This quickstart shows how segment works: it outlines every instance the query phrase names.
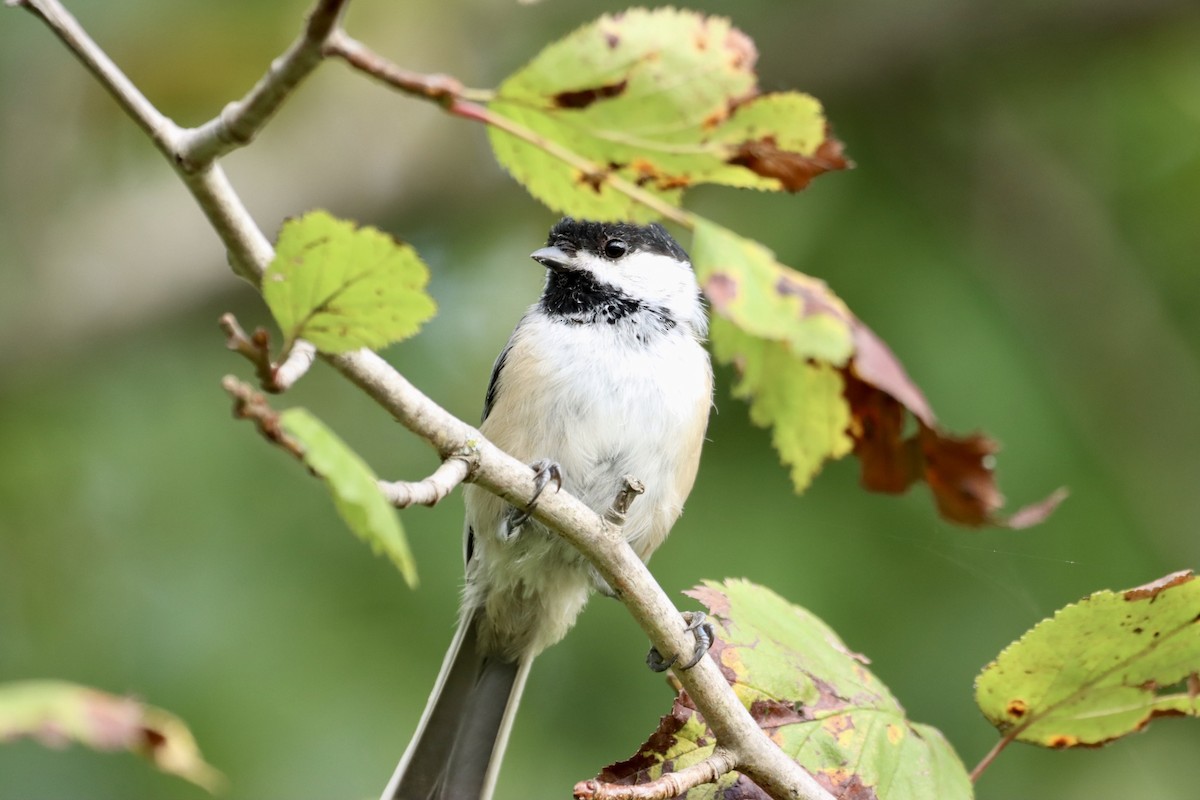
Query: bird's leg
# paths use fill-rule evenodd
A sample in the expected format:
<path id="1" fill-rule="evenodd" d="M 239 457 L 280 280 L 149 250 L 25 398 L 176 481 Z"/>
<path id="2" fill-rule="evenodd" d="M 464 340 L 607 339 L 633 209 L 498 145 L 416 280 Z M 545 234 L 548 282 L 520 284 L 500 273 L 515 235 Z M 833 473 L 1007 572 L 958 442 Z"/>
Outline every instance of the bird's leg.
<path id="1" fill-rule="evenodd" d="M 504 538 L 512 538 L 520 532 L 520 528 L 529 520 L 541 494 L 552 481 L 558 490 L 562 488 L 563 478 L 561 467 L 557 462 L 547 459 L 540 459 L 529 466 L 535 471 L 535 490 L 525 510 L 510 508 Z"/>
<path id="2" fill-rule="evenodd" d="M 682 616 L 687 624 L 685 630 L 693 632 L 696 642 L 695 648 L 688 661 L 678 668 L 685 670 L 694 667 L 708 651 L 712 645 L 714 637 L 714 632 L 711 624 L 706 621 L 706 615 L 701 610 L 692 612 L 683 612 Z M 669 660 L 665 659 L 656 648 L 652 647 L 647 656 L 647 665 L 652 671 L 663 672 L 675 665 L 679 658 L 677 654 Z"/>

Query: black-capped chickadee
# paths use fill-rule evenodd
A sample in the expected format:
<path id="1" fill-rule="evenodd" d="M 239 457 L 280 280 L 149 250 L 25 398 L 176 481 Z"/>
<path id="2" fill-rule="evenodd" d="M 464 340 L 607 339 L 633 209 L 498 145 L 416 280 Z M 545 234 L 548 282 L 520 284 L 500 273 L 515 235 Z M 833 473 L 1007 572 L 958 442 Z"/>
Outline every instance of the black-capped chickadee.
<path id="1" fill-rule="evenodd" d="M 712 370 L 703 342 L 707 332 L 706 314 L 688 255 L 661 226 L 589 222 L 565 218 L 551 229 L 546 246 L 531 255 L 548 270 L 543 294 L 521 319 L 495 363 L 485 400 L 481 433 L 516 458 L 535 463 L 541 488 L 552 480 L 600 514 L 611 505 L 628 475 L 640 479 L 646 490 L 628 510 L 622 533 L 644 561 L 667 537 L 693 485 L 712 400 Z M 416 733 L 383 795 L 385 800 L 471 800 L 491 797 L 516 709 L 533 657 L 565 636 L 594 588 L 609 589 L 574 548 L 520 511 L 478 486 L 465 488 L 465 581 L 460 624 Z"/>

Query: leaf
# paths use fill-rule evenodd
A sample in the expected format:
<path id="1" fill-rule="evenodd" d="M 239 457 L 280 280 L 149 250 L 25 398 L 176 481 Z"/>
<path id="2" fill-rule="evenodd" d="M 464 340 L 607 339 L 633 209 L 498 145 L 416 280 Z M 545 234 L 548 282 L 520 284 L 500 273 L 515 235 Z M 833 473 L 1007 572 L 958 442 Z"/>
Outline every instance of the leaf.
<path id="1" fill-rule="evenodd" d="M 544 48 L 529 64 L 502 82 L 488 109 L 550 144 L 537 146 L 493 125 L 488 131 L 496 159 L 535 197 L 553 209 L 584 218 L 649 221 L 658 214 L 614 188 L 613 178 L 635 185 L 666 202 L 678 206 L 685 188 L 706 182 L 767 190 L 799 191 L 818 173 L 850 167 L 839 142 L 830 136 L 820 103 L 808 95 L 792 92 L 760 95 L 754 68 L 757 55 L 753 42 L 724 18 L 668 8 L 652 10 L 637 9 L 602 17 Z"/>
<path id="2" fill-rule="evenodd" d="M 808 611 L 790 604 L 772 591 L 743 580 L 729 580 L 722 583 L 709 582 L 687 593 L 709 607 L 717 637 L 710 652 L 746 708 L 779 746 L 839 798 L 901 800 L 954 800 L 972 797 L 971 784 L 959 758 L 937 729 L 908 721 L 901 706 L 882 683 L 865 667 L 866 659 L 848 650 L 833 631 Z M 712 753 L 715 739 L 685 693 L 681 691 L 657 730 L 631 759 L 607 767 L 597 778 L 609 783 L 638 784 L 698 762 Z M 732 772 L 717 784 L 698 787 L 685 796 L 694 799 L 715 797 L 766 798 L 765 794 L 745 777 Z"/>
<path id="3" fill-rule="evenodd" d="M 399 569 L 409 586 L 414 588 L 418 582 L 415 562 L 396 512 L 379 490 L 376 477 L 362 459 L 318 419 L 302 408 L 291 408 L 280 413 L 279 420 L 284 430 L 302 444 L 304 462 L 328 485 L 339 514 L 355 534 L 369 544 L 375 552 L 386 554 Z"/>
<path id="4" fill-rule="evenodd" d="M 1004 501 L 996 484 L 993 466 L 996 443 L 982 435 L 958 437 L 940 430 L 929 404 L 890 349 L 833 294 L 825 283 L 779 264 L 770 249 L 701 218 L 696 218 L 692 265 L 715 314 L 710 333 L 716 359 L 735 366 L 739 374 L 733 395 L 749 401 L 753 423 L 772 428 L 774 445 L 790 471 L 797 492 L 806 488 L 825 461 L 854 453 L 860 460 L 862 485 L 872 491 L 900 493 L 919 480 L 929 485 L 940 515 L 958 524 L 1026 527 L 1044 520 L 1066 495 L 1061 491 L 1006 518 L 997 514 Z"/>
<path id="5" fill-rule="evenodd" d="M 262 294 L 285 337 L 285 351 L 296 339 L 307 339 L 324 353 L 340 353 L 364 347 L 376 349 L 414 335 L 436 312 L 436 306 L 425 290 L 430 273 L 413 248 L 371 227 L 356 228 L 352 223 L 335 218 L 320 210 L 284 222 L 276 246 L 276 254 L 263 277 Z"/>
<path id="6" fill-rule="evenodd" d="M 1142 729 L 1158 716 L 1200 716 L 1200 585 L 1191 572 L 1183 570 L 1147 585 L 1122 592 L 1100 591 L 1058 611 L 1051 619 L 1044 620 L 1007 648 L 982 671 L 976 682 L 976 701 L 986 717 L 1008 738 L 1052 748 L 1101 745 Z"/>
<path id="7" fill-rule="evenodd" d="M 147 758 L 160 770 L 187 780 L 213 793 L 224 784 L 223 776 L 204 761 L 192 735 L 183 721 L 167 711 L 146 705 L 135 699 L 106 693 L 92 688 L 62 681 L 35 680 L 0 684 L 0 742 L 29 737 L 49 747 L 62 748 L 72 740 L 99 751 L 127 750 Z"/>
<path id="8" fill-rule="evenodd" d="M 797 491 L 805 489 L 827 459 L 841 457 L 852 451 L 853 441 L 847 433 L 850 417 L 843 396 L 843 382 L 840 372 L 826 363 L 811 362 L 798 358 L 782 343 L 750 336 L 722 318 L 714 317 L 710 331 L 714 355 L 719 362 L 736 364 L 739 375 L 732 389 L 733 395 L 750 403 L 750 418 L 758 427 L 771 427 L 773 444 L 784 462 L 789 465 L 791 478 Z"/>

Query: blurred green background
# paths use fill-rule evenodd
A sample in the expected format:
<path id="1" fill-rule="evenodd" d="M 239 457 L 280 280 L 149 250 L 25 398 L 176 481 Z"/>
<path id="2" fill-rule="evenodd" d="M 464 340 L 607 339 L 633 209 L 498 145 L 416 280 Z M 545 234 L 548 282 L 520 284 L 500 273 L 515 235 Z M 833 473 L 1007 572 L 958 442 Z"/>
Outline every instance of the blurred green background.
<path id="1" fill-rule="evenodd" d="M 895 349 L 951 430 L 984 429 L 1004 444 L 998 471 L 1013 508 L 1066 484 L 1073 494 L 1047 524 L 1025 532 L 955 530 L 936 518 L 926 493 L 891 499 L 860 492 L 853 461 L 830 465 L 804 497 L 794 497 L 763 432 L 750 427 L 723 371 L 698 485 L 675 534 L 650 565 L 672 596 L 706 577 L 746 576 L 813 610 L 868 656 L 914 719 L 940 726 L 971 767 L 997 738 L 972 705 L 972 678 L 1002 647 L 1044 616 L 1096 589 L 1128 587 L 1200 563 L 1200 223 L 1200 7 L 1182 0 L 969 3 L 957 0 L 758 3 L 692 5 L 727 14 L 758 42 L 763 88 L 808 90 L 821 99 L 858 169 L 824 177 L 796 198 L 706 188 L 690 197 L 693 208 L 770 245 L 784 262 L 823 278 Z M 315 481 L 231 416 L 218 379 L 249 367 L 224 349 L 215 318 L 230 309 L 248 326 L 268 321 L 253 291 L 230 275 L 216 239 L 162 159 L 40 24 L 20 10 L 3 10 L 0 30 L 0 680 L 53 676 L 139 696 L 186 718 L 210 761 L 230 777 L 229 798 L 364 798 L 378 795 L 414 727 L 452 631 L 460 574 L 460 498 L 403 514 L 423 579 L 417 592 L 343 528 Z M 422 335 L 384 354 L 416 384 L 463 419 L 476 420 L 491 361 L 543 278 L 528 258 L 554 220 L 490 161 L 483 130 L 375 86 L 335 63 L 323 66 L 253 145 L 226 160 L 231 178 L 269 234 L 284 216 L 321 206 L 411 240 L 431 265 L 440 314 Z M 500 798 L 567 797 L 573 782 L 632 752 L 669 704 L 669 689 L 642 666 L 645 638 L 616 603 L 596 600 L 567 640 L 537 661 L 501 781 Z M 307 2 L 76 0 L 69 6 L 154 102 L 184 125 L 202 122 L 244 91 L 297 33 Z M 492 87 L 549 41 L 617 4 L 356 0 L 348 29 L 405 66 Z M 980 798 L 1196 797 L 1200 724 L 1171 719 L 1105 750 L 1051 753 L 1015 745 L 990 768 L 977 790 Z M 15 743 L 0 747 L 0 799 L 203 798 L 203 793 L 130 757 Z M 435 465 L 431 451 L 322 366 L 284 400 L 308 407 L 335 426 L 384 476 L 417 478 Z"/>

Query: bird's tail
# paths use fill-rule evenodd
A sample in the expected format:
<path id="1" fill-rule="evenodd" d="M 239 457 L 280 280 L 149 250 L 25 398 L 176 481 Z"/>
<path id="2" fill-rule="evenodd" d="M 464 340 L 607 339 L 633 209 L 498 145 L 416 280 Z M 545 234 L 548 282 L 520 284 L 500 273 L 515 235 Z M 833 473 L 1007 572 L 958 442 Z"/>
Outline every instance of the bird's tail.
<path id="1" fill-rule="evenodd" d="M 457 631 L 415 734 L 380 800 L 486 800 L 492 796 L 505 748 L 532 659 L 527 657 L 515 662 L 480 653 L 476 631 L 476 614 L 464 618 Z"/>

